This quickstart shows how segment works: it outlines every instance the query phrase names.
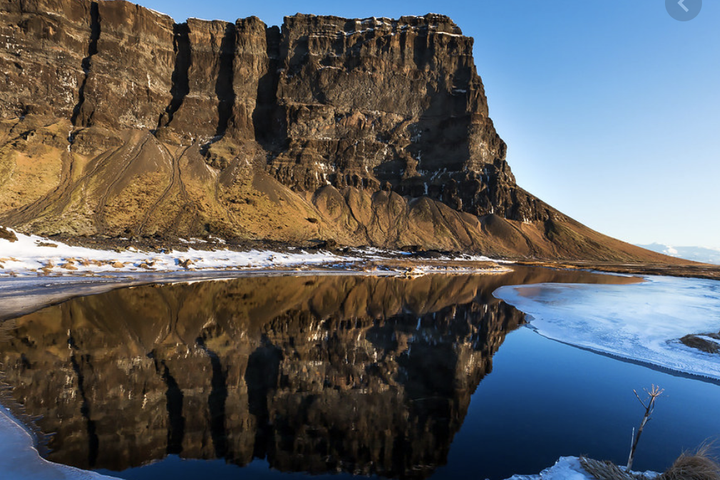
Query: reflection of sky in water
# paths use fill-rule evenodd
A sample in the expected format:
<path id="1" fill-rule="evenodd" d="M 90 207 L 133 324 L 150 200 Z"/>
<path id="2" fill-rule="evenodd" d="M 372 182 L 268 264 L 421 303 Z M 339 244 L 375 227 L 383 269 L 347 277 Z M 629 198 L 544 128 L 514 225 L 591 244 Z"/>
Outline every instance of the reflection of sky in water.
<path id="1" fill-rule="evenodd" d="M 647 282 L 633 285 L 558 285 L 508 286 L 500 288 L 495 295 L 530 315 L 533 327 L 544 336 L 575 345 L 684 372 L 720 379 L 720 356 L 706 354 L 686 347 L 676 340 L 688 334 L 717 333 L 720 329 L 720 281 L 661 277 L 649 277 Z"/>

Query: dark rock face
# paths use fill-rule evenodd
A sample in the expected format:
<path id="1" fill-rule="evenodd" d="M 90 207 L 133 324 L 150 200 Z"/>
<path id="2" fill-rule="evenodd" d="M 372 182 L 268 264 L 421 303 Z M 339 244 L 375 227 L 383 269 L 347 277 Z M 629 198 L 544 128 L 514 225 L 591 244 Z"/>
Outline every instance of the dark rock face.
<path id="1" fill-rule="evenodd" d="M 0 0 L 0 123 L 0 223 L 33 233 L 79 235 L 214 235 L 247 240 L 263 239 L 297 243 L 315 239 L 332 239 L 342 244 L 451 249 L 510 256 L 628 259 L 644 254 L 579 225 L 518 187 L 506 161 L 506 148 L 488 115 L 487 99 L 472 58 L 473 42 L 445 15 L 354 20 L 300 14 L 285 18 L 282 28 L 268 27 L 256 17 L 227 22 L 191 19 L 183 23 L 122 0 Z M 499 230 L 511 233 L 508 238 L 497 237 Z M 548 234 L 566 228 L 568 235 Z"/>
<path id="2" fill-rule="evenodd" d="M 118 290 L 93 297 L 83 297 L 19 318 L 0 344 L 4 381 L 13 386 L 12 396 L 33 417 L 42 415 L 38 423 L 43 432 L 58 432 L 50 438 L 48 459 L 81 467 L 121 470 L 176 454 L 184 458 L 221 459 L 244 466 L 255 458 L 267 458 L 273 468 L 285 471 L 362 473 L 405 478 L 425 478 L 446 461 L 452 439 L 462 424 L 473 392 L 492 367 L 492 358 L 508 333 L 524 322 L 522 313 L 492 297 L 491 293 L 498 285 L 518 279 L 518 273 L 504 276 L 434 276 L 415 279 L 332 277 L 276 277 Z"/>

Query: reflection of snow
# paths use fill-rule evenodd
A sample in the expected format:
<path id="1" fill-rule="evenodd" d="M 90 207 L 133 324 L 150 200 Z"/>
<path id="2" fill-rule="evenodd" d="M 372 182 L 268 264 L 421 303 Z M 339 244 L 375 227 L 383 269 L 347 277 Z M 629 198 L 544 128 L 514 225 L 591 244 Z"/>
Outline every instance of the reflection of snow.
<path id="1" fill-rule="evenodd" d="M 56 479 L 79 480 L 98 480 L 116 478 L 53 463 L 41 458 L 33 446 L 32 437 L 10 417 L 6 409 L 0 405 L 0 448 L 2 452 L 2 460 L 0 464 L 3 480 L 43 480 Z"/>
<path id="2" fill-rule="evenodd" d="M 550 284 L 502 287 L 493 294 L 529 315 L 533 327 L 543 336 L 577 346 L 627 359 L 635 360 L 681 372 L 720 379 L 720 356 L 706 354 L 685 346 L 677 340 L 685 335 L 720 331 L 720 281 L 663 277 L 649 277 L 645 283 L 630 285 L 564 285 Z"/>

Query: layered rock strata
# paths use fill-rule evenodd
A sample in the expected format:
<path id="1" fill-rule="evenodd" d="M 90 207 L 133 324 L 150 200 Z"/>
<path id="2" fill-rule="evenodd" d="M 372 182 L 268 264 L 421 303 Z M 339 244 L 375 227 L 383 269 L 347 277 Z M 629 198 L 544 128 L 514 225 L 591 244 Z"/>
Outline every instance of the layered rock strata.
<path id="1" fill-rule="evenodd" d="M 473 42 L 446 16 L 350 19 L 299 14 L 285 19 L 281 28 L 268 26 L 254 16 L 233 23 L 192 19 L 177 24 L 171 18 L 121 0 L 0 0 L 0 179 L 0 224 L 43 235 L 180 236 L 214 235 L 236 240 L 276 240 L 298 244 L 329 238 L 346 245 L 436 248 L 518 257 L 624 259 L 649 258 L 646 251 L 609 239 L 575 222 L 518 187 L 506 160 L 506 148 L 488 115 L 487 100 L 472 57 Z"/>

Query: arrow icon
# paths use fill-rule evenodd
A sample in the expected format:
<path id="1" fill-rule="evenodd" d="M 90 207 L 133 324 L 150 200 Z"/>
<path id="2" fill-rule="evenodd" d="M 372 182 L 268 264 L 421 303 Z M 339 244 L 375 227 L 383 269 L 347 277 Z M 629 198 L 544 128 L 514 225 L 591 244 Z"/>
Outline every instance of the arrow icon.
<path id="1" fill-rule="evenodd" d="M 668 14 L 675 20 L 683 22 L 692 20 L 698 16 L 702 8 L 703 0 L 665 0 L 665 7 Z"/>

